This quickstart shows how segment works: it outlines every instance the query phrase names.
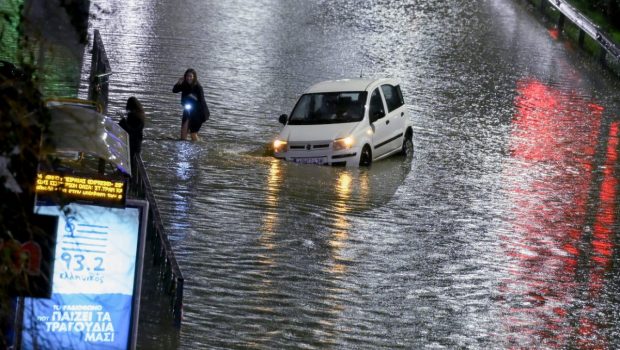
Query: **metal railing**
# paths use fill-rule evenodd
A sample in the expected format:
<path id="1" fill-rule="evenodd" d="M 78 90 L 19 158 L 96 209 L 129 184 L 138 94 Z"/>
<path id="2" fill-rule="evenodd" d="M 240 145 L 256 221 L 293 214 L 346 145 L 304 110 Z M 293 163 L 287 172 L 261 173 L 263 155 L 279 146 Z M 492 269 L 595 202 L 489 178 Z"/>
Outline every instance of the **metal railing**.
<path id="1" fill-rule="evenodd" d="M 132 175 L 129 184 L 129 191 L 128 195 L 138 199 L 146 199 L 149 203 L 149 208 L 147 234 L 147 244 L 151 246 L 153 266 L 159 266 L 160 291 L 169 297 L 170 305 L 174 326 L 180 328 L 182 317 L 184 279 L 173 252 L 172 247 L 168 239 L 144 164 L 140 156 L 136 155 L 131 161 Z M 108 78 L 112 73 L 110 66 L 99 31 L 95 29 L 93 43 L 89 90 L 89 100 L 95 101 L 101 105 L 104 111 L 107 110 L 108 98 Z"/>
<path id="2" fill-rule="evenodd" d="M 609 54 L 617 60 L 620 60 L 620 49 L 610 37 L 600 29 L 598 25 L 595 24 L 564 0 L 541 0 L 540 6 L 540 10 L 544 13 L 545 4 L 548 3 L 555 9 L 560 12 L 560 16 L 558 24 L 558 29 L 562 31 L 565 19 L 569 19 L 573 24 L 579 28 L 580 32 L 579 42 L 581 46 L 583 43 L 583 37 L 584 33 L 591 37 L 595 41 L 598 43 L 601 49 L 601 54 L 600 56 L 602 63 L 605 63 L 605 55 Z"/>
<path id="3" fill-rule="evenodd" d="M 548 0 L 551 5 L 553 6 L 584 32 L 588 34 L 591 38 L 595 40 L 610 54 L 619 59 L 620 59 L 620 50 L 610 38 L 605 33 L 601 31 L 599 27 L 583 15 L 564 0 Z"/>
<path id="4" fill-rule="evenodd" d="M 160 286 L 161 292 L 165 293 L 170 299 L 170 310 L 172 314 L 174 326 L 179 328 L 181 324 L 182 318 L 184 279 L 174 254 L 169 240 L 164 227 L 163 223 L 144 164 L 140 156 L 136 155 L 131 164 L 135 164 L 132 169 L 133 175 L 130 181 L 129 191 L 129 195 L 136 198 L 145 199 L 149 202 L 149 211 L 147 231 L 147 244 L 149 244 L 153 253 L 152 262 L 154 266 L 159 266 L 159 279 L 163 282 Z"/>

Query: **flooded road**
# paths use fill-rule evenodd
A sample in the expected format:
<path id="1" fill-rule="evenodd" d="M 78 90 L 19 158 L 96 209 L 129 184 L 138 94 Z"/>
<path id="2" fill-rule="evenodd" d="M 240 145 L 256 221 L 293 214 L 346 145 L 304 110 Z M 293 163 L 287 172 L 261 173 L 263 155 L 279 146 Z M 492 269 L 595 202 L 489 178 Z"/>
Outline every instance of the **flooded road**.
<path id="1" fill-rule="evenodd" d="M 180 334 L 152 318 L 142 316 L 139 346 L 146 349 L 359 349 L 620 348 L 620 278 L 618 242 L 618 201 L 619 82 L 571 45 L 558 40 L 526 6 L 513 0 L 381 1 L 125 1 L 93 1 L 91 26 L 100 29 L 114 74 L 110 84 L 111 115 L 121 111 L 127 98 L 134 95 L 144 103 L 148 120 L 142 155 L 185 279 L 184 318 Z M 414 158 L 394 157 L 361 169 L 335 168 L 290 164 L 270 158 L 265 150 L 280 128 L 276 116 L 290 112 L 299 94 L 310 85 L 325 79 L 357 77 L 398 77 L 414 123 Z M 170 90 L 188 66 L 197 69 L 212 115 L 201 131 L 203 141 L 196 143 L 177 141 L 180 127 L 180 98 Z M 146 315 L 160 306 L 143 304 Z"/>

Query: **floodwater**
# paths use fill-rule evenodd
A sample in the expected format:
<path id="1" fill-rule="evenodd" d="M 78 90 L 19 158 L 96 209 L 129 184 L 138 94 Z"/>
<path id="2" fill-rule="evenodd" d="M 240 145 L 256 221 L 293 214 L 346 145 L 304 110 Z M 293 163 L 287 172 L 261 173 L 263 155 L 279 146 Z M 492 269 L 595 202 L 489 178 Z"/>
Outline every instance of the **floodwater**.
<path id="1" fill-rule="evenodd" d="M 620 258 L 618 243 L 620 106 L 619 81 L 560 38 L 524 2 L 509 0 L 395 1 L 317 0 L 197 1 L 93 1 L 91 26 L 100 30 L 114 74 L 110 83 L 110 114 L 115 117 L 131 94 L 142 100 L 148 115 L 143 157 L 185 280 L 184 317 L 180 333 L 153 315 L 160 306 L 151 302 L 142 306 L 139 347 L 147 349 L 407 349 L 574 348 L 609 349 L 620 347 Z M 361 169 L 321 167 L 286 163 L 267 156 L 266 149 L 279 130 L 277 115 L 290 112 L 299 94 L 312 83 L 327 79 L 354 77 L 398 77 L 414 123 L 414 154 L 411 160 L 395 157 Z M 180 123 L 180 99 L 170 89 L 187 67 L 196 68 L 212 113 L 197 143 L 177 141 Z"/>

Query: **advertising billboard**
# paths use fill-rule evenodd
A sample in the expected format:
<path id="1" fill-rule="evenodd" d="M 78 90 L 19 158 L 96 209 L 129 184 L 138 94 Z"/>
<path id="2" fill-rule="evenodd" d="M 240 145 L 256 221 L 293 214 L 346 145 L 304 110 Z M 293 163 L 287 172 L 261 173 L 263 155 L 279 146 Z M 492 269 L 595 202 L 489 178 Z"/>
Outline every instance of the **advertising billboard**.
<path id="1" fill-rule="evenodd" d="M 21 346 L 25 349 L 131 349 L 135 347 L 146 224 L 149 204 L 145 201 L 128 200 L 125 209 L 73 203 L 61 208 L 57 206 L 39 206 L 35 209 L 38 214 L 58 216 L 58 220 L 51 299 L 25 298 Z"/>

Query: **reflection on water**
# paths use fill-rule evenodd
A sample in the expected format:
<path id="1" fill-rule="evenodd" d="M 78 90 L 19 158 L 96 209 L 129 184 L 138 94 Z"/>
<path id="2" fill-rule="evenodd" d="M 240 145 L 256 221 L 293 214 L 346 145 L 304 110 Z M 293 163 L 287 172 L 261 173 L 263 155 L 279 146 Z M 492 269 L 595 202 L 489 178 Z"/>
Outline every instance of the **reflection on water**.
<path id="1" fill-rule="evenodd" d="M 606 329 L 611 324 L 617 323 L 617 318 L 612 315 L 605 317 L 599 317 L 603 314 L 609 314 L 610 310 L 602 302 L 602 294 L 608 282 L 607 280 L 612 267 L 615 244 L 615 235 L 618 231 L 618 222 L 616 217 L 618 200 L 617 195 L 619 175 L 616 170 L 617 166 L 619 141 L 618 122 L 612 122 L 609 128 L 609 132 L 603 165 L 603 171 L 598 198 L 598 205 L 592 230 L 591 237 L 585 237 L 591 239 L 591 251 L 585 251 L 584 255 L 589 258 L 589 274 L 586 278 L 588 285 L 587 303 L 580 316 L 577 343 L 580 347 L 609 348 L 615 346 L 616 340 L 613 333 L 609 334 Z M 618 295 L 618 285 L 612 285 L 611 294 Z"/>
<path id="2" fill-rule="evenodd" d="M 331 269 L 333 273 L 342 273 L 346 272 L 346 266 L 340 262 L 343 258 L 340 254 L 340 250 L 344 248 L 346 242 L 349 235 L 350 224 L 347 216 L 349 209 L 348 205 L 351 195 L 351 189 L 353 178 L 348 172 L 344 171 L 340 173 L 335 185 L 335 191 L 337 198 L 334 203 L 333 228 L 329 245 L 331 247 L 333 263 Z"/>
<path id="3" fill-rule="evenodd" d="M 387 0 L 196 1 L 192 2 L 93 0 L 103 10 L 91 24 L 101 30 L 114 73 L 110 82 L 111 114 L 123 109 L 128 95 L 136 95 L 144 104 L 148 116 L 142 153 L 166 227 L 185 277 L 184 318 L 178 341 L 182 349 L 289 348 L 380 349 L 619 348 L 617 216 L 618 84 L 558 41 L 516 0 L 465 1 Z M 364 77 L 399 77 L 414 124 L 414 157 L 407 161 L 397 157 L 376 162 L 368 170 L 297 165 L 262 156 L 264 147 L 281 129 L 276 116 L 291 111 L 297 96 L 312 83 L 327 79 L 358 77 L 361 70 Z M 203 143 L 175 142 L 180 125 L 178 97 L 169 90 L 187 66 L 197 69 L 212 115 L 201 131 Z M 140 328 L 142 348 L 166 349 L 158 340 L 174 331 L 164 323 Z"/>
<path id="4" fill-rule="evenodd" d="M 510 273 L 501 286 L 506 312 L 505 325 L 510 335 L 507 340 L 511 347 L 534 347 L 541 343 L 550 348 L 609 348 L 608 333 L 602 328 L 614 319 L 591 318 L 599 302 L 600 292 L 604 284 L 604 273 L 611 265 L 613 227 L 616 223 L 615 213 L 617 180 L 613 172 L 618 144 L 618 135 L 616 122 L 608 126 L 602 123 L 603 108 L 595 103 L 532 79 L 518 83 L 517 109 L 511 140 L 512 160 L 505 169 L 505 177 L 509 186 L 507 190 L 513 204 L 512 211 L 511 234 L 503 237 L 505 250 L 514 260 Z M 599 145 L 601 128 L 607 143 L 606 151 Z M 582 301 L 585 293 L 589 293 L 586 305 Z M 600 175 L 592 170 L 600 167 L 603 171 Z"/>
<path id="5" fill-rule="evenodd" d="M 282 178 L 280 166 L 280 161 L 276 159 L 272 159 L 267 180 L 267 190 L 265 202 L 267 210 L 262 220 L 263 224 L 261 230 L 261 243 L 269 250 L 273 249 L 274 245 L 275 230 L 277 225 L 279 202 L 280 183 L 282 182 Z"/>

